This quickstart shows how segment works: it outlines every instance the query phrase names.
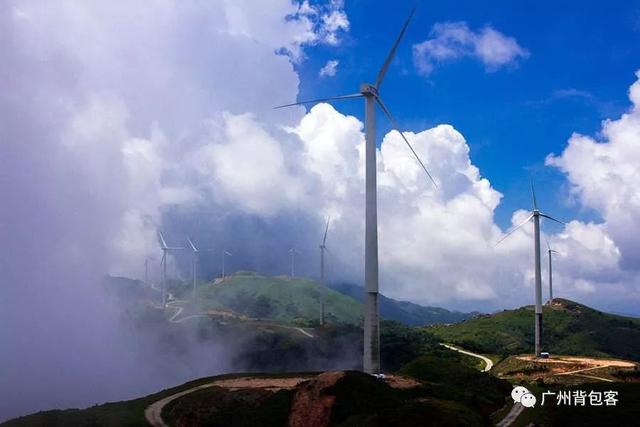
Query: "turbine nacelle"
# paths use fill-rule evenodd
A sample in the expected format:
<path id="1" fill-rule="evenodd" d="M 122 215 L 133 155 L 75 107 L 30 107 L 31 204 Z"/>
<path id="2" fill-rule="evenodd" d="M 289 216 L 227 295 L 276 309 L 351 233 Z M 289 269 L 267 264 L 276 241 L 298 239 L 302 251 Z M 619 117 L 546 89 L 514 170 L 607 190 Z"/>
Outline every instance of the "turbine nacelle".
<path id="1" fill-rule="evenodd" d="M 360 93 L 364 96 L 373 96 L 377 98 L 378 98 L 378 90 L 375 86 L 375 85 L 368 83 L 362 83 L 360 86 Z"/>

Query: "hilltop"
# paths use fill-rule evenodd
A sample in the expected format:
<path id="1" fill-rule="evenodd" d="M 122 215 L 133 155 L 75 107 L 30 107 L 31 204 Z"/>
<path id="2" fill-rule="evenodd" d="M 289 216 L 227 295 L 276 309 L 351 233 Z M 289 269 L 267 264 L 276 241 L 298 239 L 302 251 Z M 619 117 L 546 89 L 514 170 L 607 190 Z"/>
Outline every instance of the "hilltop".
<path id="1" fill-rule="evenodd" d="M 578 355 L 601 357 L 615 357 L 640 361 L 640 319 L 608 314 L 566 299 L 554 299 L 552 303 L 543 306 L 543 350 L 555 354 Z M 523 353 L 531 353 L 533 346 L 533 306 L 526 306 L 513 310 L 507 310 L 489 315 L 482 315 L 460 323 L 446 326 L 440 325 L 432 326 L 424 329 L 441 339 L 481 353 L 507 355 Z"/>
<path id="2" fill-rule="evenodd" d="M 198 289 L 198 301 L 203 310 L 229 310 L 239 314 L 254 318 L 260 318 L 291 322 L 297 320 L 301 321 L 318 320 L 320 315 L 320 301 L 324 297 L 325 305 L 325 316 L 328 321 L 334 323 L 343 323 L 356 325 L 362 323 L 362 310 L 360 302 L 306 278 L 284 276 L 268 277 L 252 272 L 239 272 L 221 279 L 202 285 Z"/>
<path id="3" fill-rule="evenodd" d="M 387 375 L 384 380 L 356 371 L 333 371 L 321 373 L 249 374 L 234 374 L 203 378 L 135 400 L 103 404 L 82 410 L 75 409 L 46 411 L 14 419 L 2 425 L 7 427 L 52 426 L 144 426 L 149 419 L 175 425 L 274 426 L 396 426 L 489 425 L 491 413 L 503 406 L 511 387 L 507 382 L 476 371 L 463 365 L 433 356 L 415 360 L 400 374 Z M 447 381 L 449 374 L 455 383 Z"/>

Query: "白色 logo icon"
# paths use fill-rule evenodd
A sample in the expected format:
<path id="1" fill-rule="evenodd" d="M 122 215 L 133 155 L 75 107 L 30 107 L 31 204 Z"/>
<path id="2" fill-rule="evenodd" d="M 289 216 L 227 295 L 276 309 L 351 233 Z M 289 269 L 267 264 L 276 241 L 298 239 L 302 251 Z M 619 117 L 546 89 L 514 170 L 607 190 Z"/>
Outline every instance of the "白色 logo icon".
<path id="1" fill-rule="evenodd" d="M 537 400 L 535 396 L 525 387 L 521 386 L 515 386 L 511 393 L 511 396 L 515 403 L 519 403 L 526 407 L 534 407 Z"/>

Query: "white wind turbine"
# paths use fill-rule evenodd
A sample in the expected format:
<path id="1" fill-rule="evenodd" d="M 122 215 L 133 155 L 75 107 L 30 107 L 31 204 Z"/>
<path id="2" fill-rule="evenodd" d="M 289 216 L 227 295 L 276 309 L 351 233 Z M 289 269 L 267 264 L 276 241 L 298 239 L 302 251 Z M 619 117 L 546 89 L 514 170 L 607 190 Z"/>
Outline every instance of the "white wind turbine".
<path id="1" fill-rule="evenodd" d="M 223 249 L 221 257 L 221 264 L 222 278 L 224 281 L 225 275 L 225 259 L 228 255 L 230 257 L 234 256 L 228 251 L 224 249 Z"/>
<path id="2" fill-rule="evenodd" d="M 320 281 L 321 285 L 326 286 L 325 279 L 325 270 L 324 253 L 326 249 L 326 242 L 328 231 L 329 226 L 330 218 L 327 218 L 325 230 L 322 242 L 319 247 L 320 249 Z M 320 326 L 324 325 L 325 317 L 325 300 L 324 293 L 325 289 L 322 289 L 320 299 L 321 297 L 320 310 Z"/>
<path id="3" fill-rule="evenodd" d="M 159 231 L 158 236 L 161 249 L 163 253 L 161 261 L 162 277 L 162 306 L 165 307 L 166 305 L 166 299 L 167 277 L 166 271 L 167 267 L 167 254 L 171 251 L 182 250 L 186 248 L 180 247 L 169 247 L 166 242 L 163 233 Z"/>
<path id="4" fill-rule="evenodd" d="M 542 321 L 542 293 L 541 274 L 540 239 L 540 216 L 562 224 L 565 223 L 556 219 L 539 211 L 532 180 L 530 183 L 533 205 L 533 210 L 527 219 L 507 232 L 496 244 L 497 245 L 518 229 L 526 224 L 533 218 L 534 230 L 534 266 L 535 288 L 535 339 L 534 348 L 536 357 L 540 357 L 541 349 Z"/>
<path id="5" fill-rule="evenodd" d="M 188 243 L 192 252 L 192 271 L 193 289 L 193 293 L 192 300 L 195 307 L 196 301 L 196 291 L 197 269 L 197 264 L 199 253 L 199 251 L 191 239 L 191 238 L 187 237 Z"/>
<path id="6" fill-rule="evenodd" d="M 549 304 L 551 304 L 553 300 L 553 290 L 552 279 L 553 281 L 552 272 L 552 254 L 558 254 L 558 252 L 550 247 L 549 241 L 545 238 L 548 250 L 548 268 L 549 280 L 548 278 L 549 286 Z"/>
<path id="7" fill-rule="evenodd" d="M 409 15 L 384 62 L 378 73 L 374 84 L 368 83 L 361 84 L 359 93 L 298 102 L 280 106 L 274 108 L 279 108 L 312 103 L 364 97 L 365 103 L 365 259 L 365 296 L 363 370 L 368 373 L 380 373 L 379 311 L 378 304 L 379 285 L 378 280 L 378 248 L 377 225 L 377 207 L 375 115 L 377 103 L 390 122 L 392 126 L 401 136 L 430 180 L 438 187 L 421 160 L 405 136 L 401 132 L 397 123 L 383 102 L 379 94 L 380 87 L 387 71 L 394 57 L 399 44 L 415 12 L 415 8 Z"/>
<path id="8" fill-rule="evenodd" d="M 295 277 L 295 256 L 296 254 L 300 254 L 301 253 L 294 248 L 290 248 L 289 251 L 291 259 L 291 273 L 290 277 L 292 278 Z"/>

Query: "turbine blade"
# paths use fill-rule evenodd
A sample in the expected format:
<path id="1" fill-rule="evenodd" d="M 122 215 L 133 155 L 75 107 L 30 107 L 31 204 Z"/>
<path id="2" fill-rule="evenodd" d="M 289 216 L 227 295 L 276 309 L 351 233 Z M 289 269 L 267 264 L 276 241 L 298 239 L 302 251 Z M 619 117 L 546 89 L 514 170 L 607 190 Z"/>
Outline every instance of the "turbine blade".
<path id="1" fill-rule="evenodd" d="M 431 175 L 418 155 L 402 132 L 401 132 L 397 123 L 391 114 L 382 101 L 380 97 L 376 96 L 376 100 L 384 113 L 387 117 L 391 123 L 392 127 L 398 132 L 405 142 L 424 171 L 435 187 L 435 188 L 439 188 L 437 184 Z"/>
<path id="2" fill-rule="evenodd" d="M 415 12 L 415 6 L 411 11 L 401 30 L 392 47 L 376 78 L 375 86 L 378 90 L 381 84 L 390 65 L 395 55 L 400 42 Z"/>
<path id="3" fill-rule="evenodd" d="M 183 247 L 167 247 L 164 249 L 171 250 L 184 250 L 187 248 Z"/>
<path id="4" fill-rule="evenodd" d="M 330 216 L 329 218 L 328 216 L 326 226 L 322 243 L 322 246 L 325 246 L 326 241 L 327 237 L 328 229 L 330 220 Z"/>
<path id="5" fill-rule="evenodd" d="M 496 246 L 506 239 L 509 236 L 521 227 L 530 221 L 533 216 L 533 214 L 532 214 L 527 217 L 527 219 L 516 226 L 511 228 L 495 245 Z"/>
<path id="6" fill-rule="evenodd" d="M 532 195 L 533 205 L 534 210 L 537 210 L 537 202 L 534 188 L 533 181 L 534 180 L 530 179 L 530 187 Z"/>
<path id="7" fill-rule="evenodd" d="M 356 93 L 354 94 L 344 95 L 324 98 L 320 98 L 311 100 L 299 101 L 299 102 L 282 105 L 274 107 L 272 109 L 279 109 L 294 106 L 308 104 L 313 103 L 317 103 L 335 100 L 341 100 L 345 99 L 358 98 L 364 96 L 360 93 Z"/>
<path id="8" fill-rule="evenodd" d="M 197 252 L 198 252 L 198 250 L 195 246 L 191 239 L 188 236 L 187 240 L 191 248 L 191 249 L 194 253 Z"/>
<path id="9" fill-rule="evenodd" d="M 545 239 L 545 241 L 549 251 L 551 251 L 550 245 L 548 240 L 546 236 L 544 237 Z"/>
<path id="10" fill-rule="evenodd" d="M 160 241 L 160 245 L 162 249 L 166 249 L 167 247 L 167 245 L 162 232 L 160 231 L 158 231 L 158 236 Z"/>
<path id="11" fill-rule="evenodd" d="M 566 223 L 562 221 L 556 219 L 550 216 L 543 213 L 540 213 L 540 216 L 551 220 L 561 224 L 566 225 Z"/>
<path id="12" fill-rule="evenodd" d="M 225 254 L 228 256 L 233 256 L 232 253 L 229 252 L 225 250 L 224 253 Z"/>

